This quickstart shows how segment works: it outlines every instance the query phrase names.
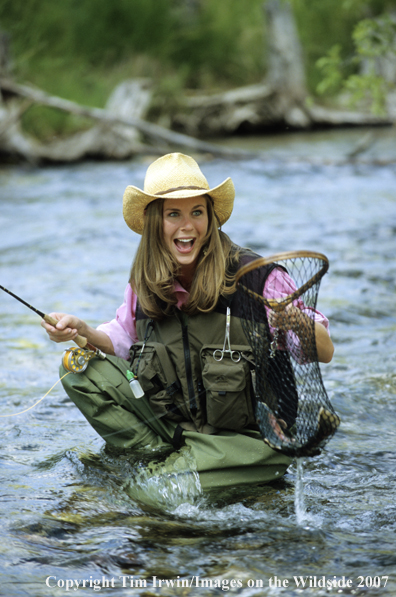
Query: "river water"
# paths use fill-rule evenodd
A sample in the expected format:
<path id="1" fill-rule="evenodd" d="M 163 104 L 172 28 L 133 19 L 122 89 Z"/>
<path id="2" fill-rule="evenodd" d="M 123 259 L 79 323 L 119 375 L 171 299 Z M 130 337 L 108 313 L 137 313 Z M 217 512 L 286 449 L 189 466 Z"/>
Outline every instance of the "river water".
<path id="1" fill-rule="evenodd" d="M 201 166 L 213 186 L 231 174 L 238 192 L 234 212 L 224 229 L 237 242 L 266 255 L 299 248 L 324 252 L 330 260 L 330 270 L 321 285 L 318 307 L 328 315 L 336 351 L 332 363 L 322 367 L 325 386 L 343 424 L 321 455 L 292 465 L 283 479 L 275 484 L 202 493 L 188 458 L 179 474 L 158 475 L 147 464 L 156 454 L 140 453 L 128 458 L 111 456 L 59 385 L 29 411 L 17 414 L 35 404 L 58 379 L 58 366 L 63 347 L 50 343 L 39 324 L 40 318 L 4 293 L 0 297 L 0 409 L 1 419 L 0 458 L 0 594 L 9 597 L 75 594 L 164 596 L 237 594 L 246 597 L 266 595 L 396 595 L 396 384 L 395 361 L 396 325 L 396 165 L 389 157 L 389 135 L 384 133 L 381 160 L 365 155 L 354 163 L 342 160 L 363 133 L 355 131 L 294 136 L 253 141 L 265 158 L 241 161 L 207 160 Z M 127 184 L 142 186 L 147 160 L 126 163 L 91 163 L 42 169 L 18 166 L 0 168 L 0 282 L 42 311 L 75 312 L 94 326 L 111 318 L 122 299 L 131 261 L 139 239 L 123 224 L 121 198 Z"/>

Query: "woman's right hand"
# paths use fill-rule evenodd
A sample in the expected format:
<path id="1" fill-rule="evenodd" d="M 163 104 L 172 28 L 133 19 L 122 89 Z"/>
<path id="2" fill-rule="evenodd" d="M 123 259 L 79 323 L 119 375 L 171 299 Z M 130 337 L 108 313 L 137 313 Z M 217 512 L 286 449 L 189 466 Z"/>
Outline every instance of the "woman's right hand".
<path id="1" fill-rule="evenodd" d="M 85 325 L 85 323 L 77 317 L 69 314 L 59 313 L 50 313 L 49 315 L 58 322 L 55 326 L 43 320 L 41 321 L 41 325 L 46 331 L 50 339 L 56 343 L 69 342 L 75 339 L 81 332 Z"/>

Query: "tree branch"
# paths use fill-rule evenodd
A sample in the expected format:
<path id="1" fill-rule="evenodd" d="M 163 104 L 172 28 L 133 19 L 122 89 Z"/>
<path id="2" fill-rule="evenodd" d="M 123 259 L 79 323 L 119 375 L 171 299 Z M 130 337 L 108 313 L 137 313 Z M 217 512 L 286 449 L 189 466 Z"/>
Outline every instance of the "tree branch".
<path id="1" fill-rule="evenodd" d="M 118 124 L 135 128 L 153 142 L 165 142 L 197 151 L 207 153 L 226 158 L 248 158 L 255 157 L 256 153 L 232 149 L 219 145 L 199 140 L 184 134 L 173 132 L 159 125 L 135 118 L 121 118 L 104 109 L 86 106 L 55 96 L 50 95 L 39 89 L 30 86 L 18 84 L 8 79 L 0 78 L 0 89 L 18 96 L 27 98 L 37 103 L 101 122 L 113 125 Z"/>

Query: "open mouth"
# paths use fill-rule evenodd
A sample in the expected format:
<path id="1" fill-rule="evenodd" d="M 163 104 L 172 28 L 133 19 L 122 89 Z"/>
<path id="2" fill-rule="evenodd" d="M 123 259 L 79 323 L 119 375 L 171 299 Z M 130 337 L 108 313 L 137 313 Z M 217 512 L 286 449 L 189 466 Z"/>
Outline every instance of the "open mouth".
<path id="1" fill-rule="evenodd" d="M 174 242 L 179 252 L 184 253 L 188 253 L 193 249 L 195 242 L 196 238 L 178 238 L 174 240 Z"/>

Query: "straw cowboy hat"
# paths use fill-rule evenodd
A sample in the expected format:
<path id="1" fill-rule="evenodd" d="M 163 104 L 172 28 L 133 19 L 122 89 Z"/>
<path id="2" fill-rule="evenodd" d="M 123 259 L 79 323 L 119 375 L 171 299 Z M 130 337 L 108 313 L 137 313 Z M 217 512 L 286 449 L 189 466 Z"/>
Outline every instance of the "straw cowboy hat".
<path id="1" fill-rule="evenodd" d="M 146 175 L 143 190 L 131 185 L 126 188 L 123 198 L 123 215 L 128 226 L 136 233 L 142 234 L 144 225 L 144 212 L 148 204 L 159 198 L 180 198 L 197 197 L 207 194 L 212 198 L 215 212 L 219 221 L 220 226 L 226 222 L 232 213 L 235 191 L 233 181 L 229 177 L 218 186 L 211 188 L 194 159 L 180 153 L 171 153 L 159 158 L 149 166 Z"/>

